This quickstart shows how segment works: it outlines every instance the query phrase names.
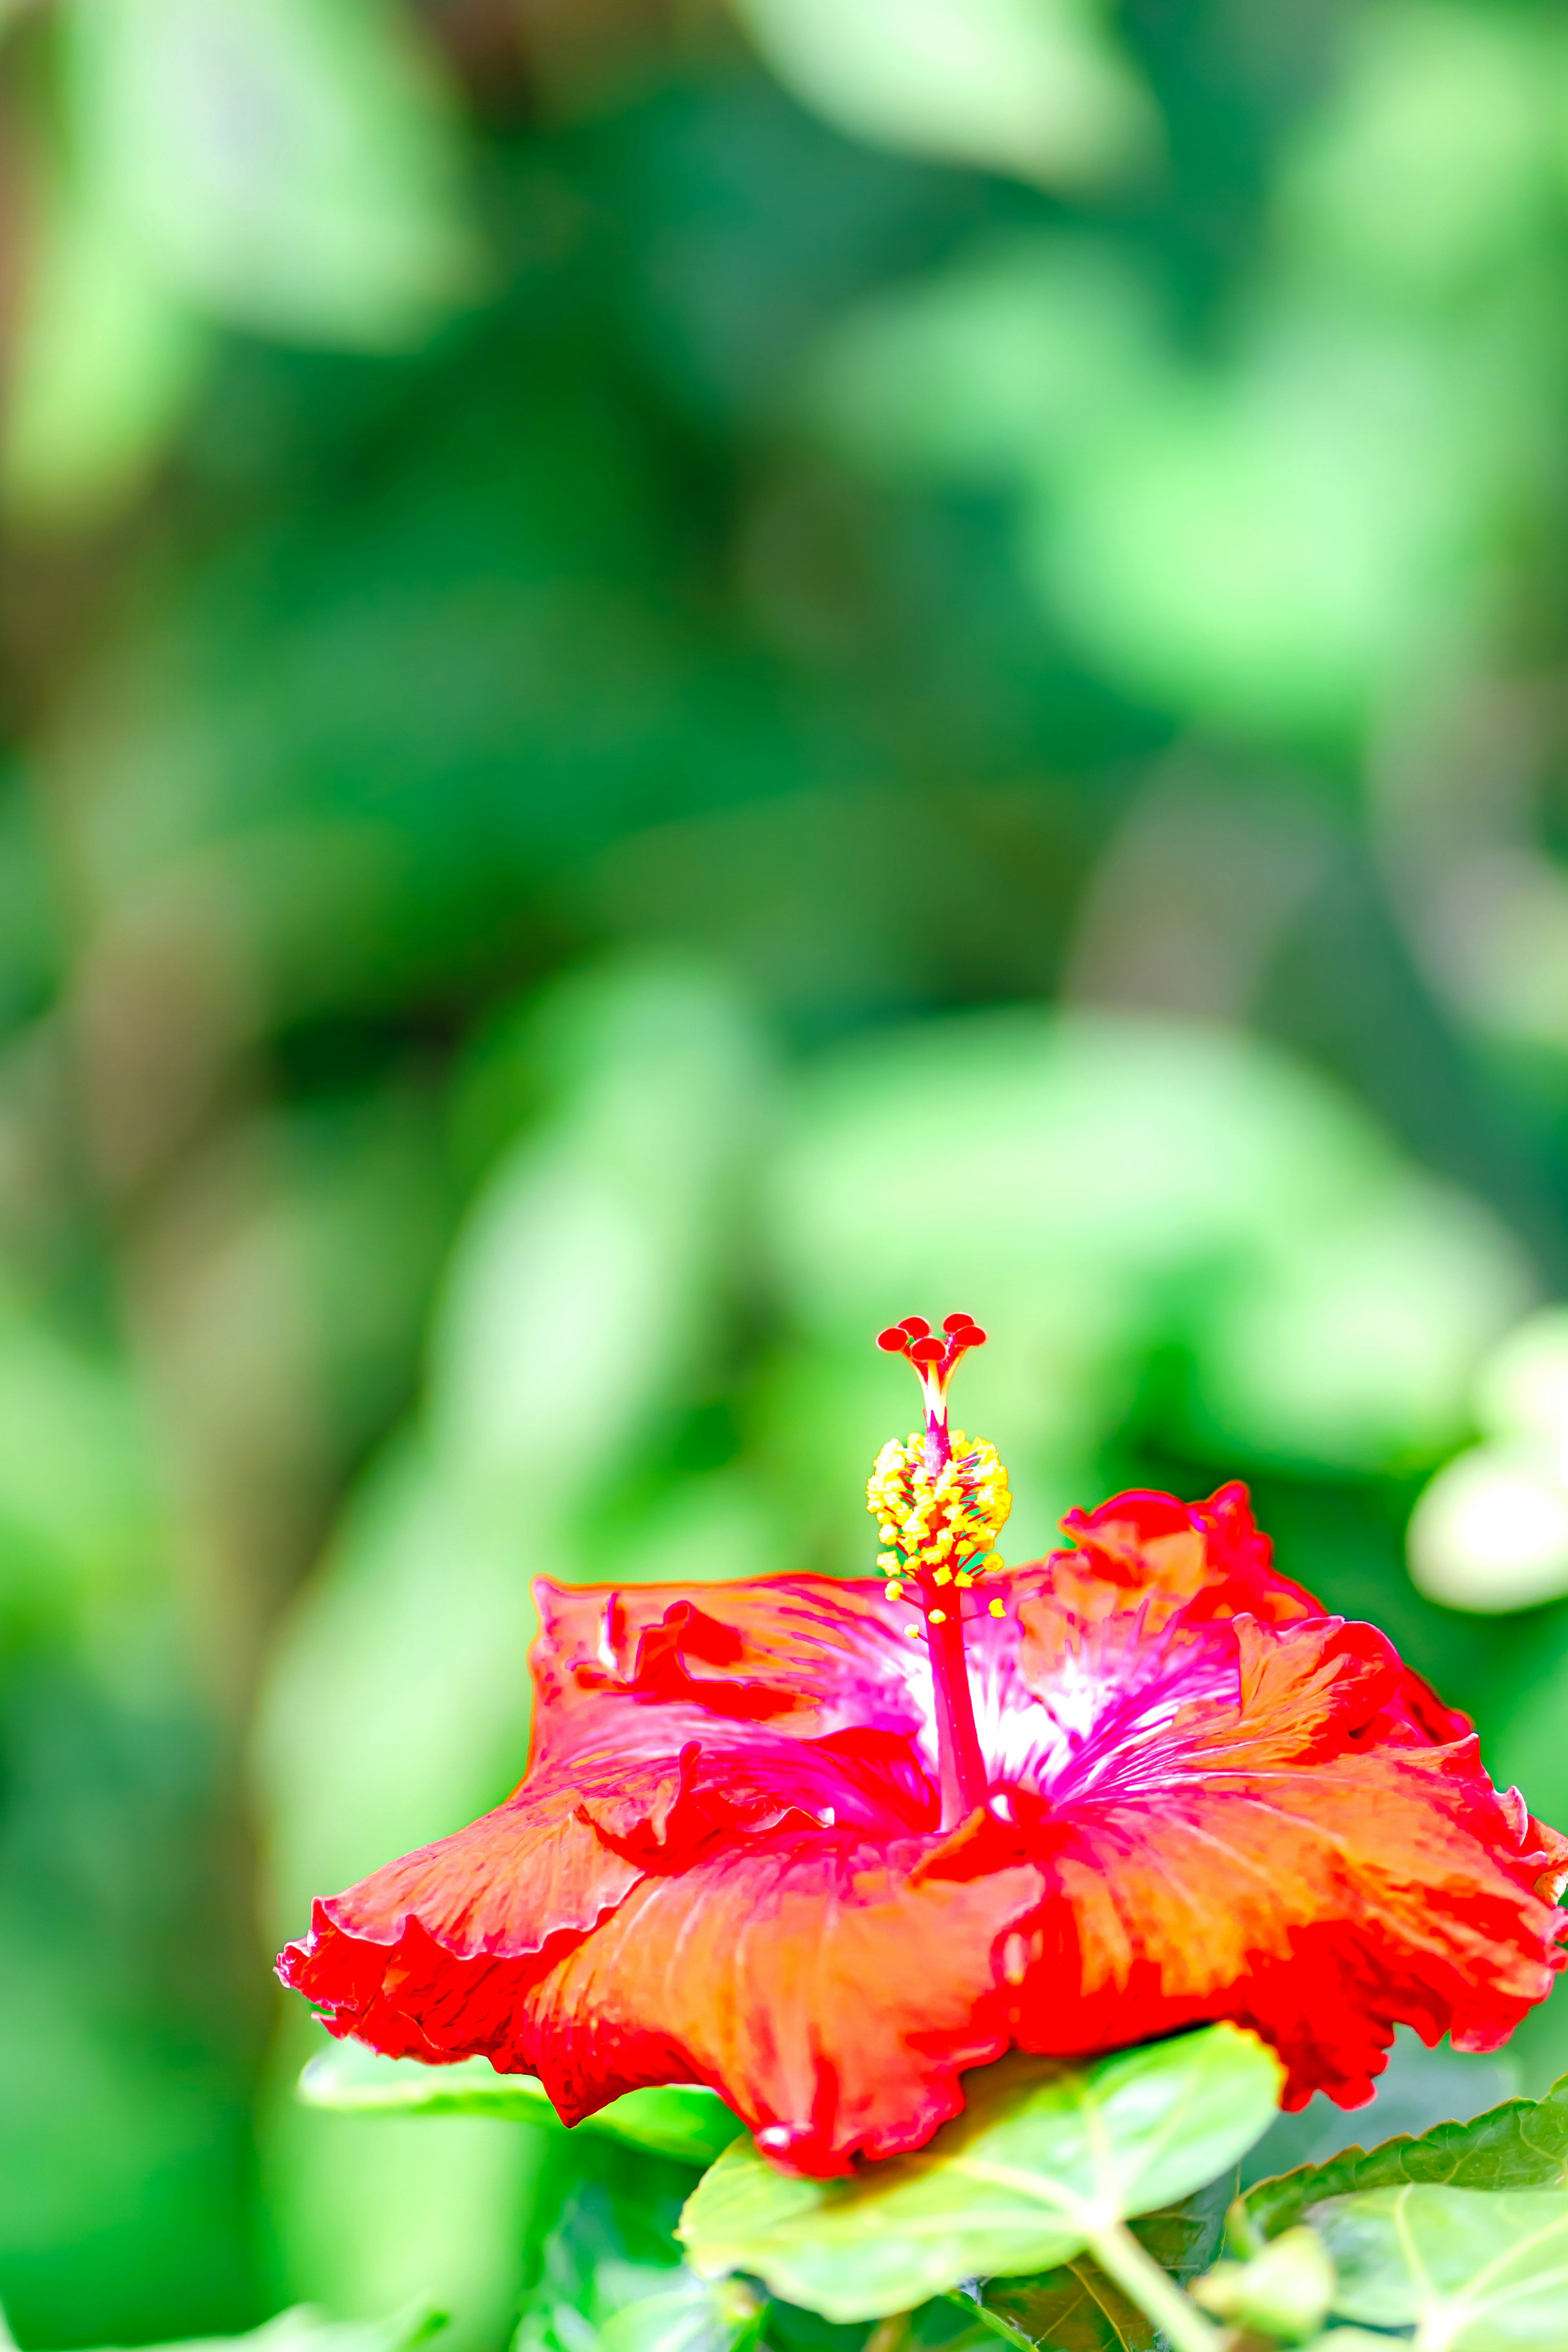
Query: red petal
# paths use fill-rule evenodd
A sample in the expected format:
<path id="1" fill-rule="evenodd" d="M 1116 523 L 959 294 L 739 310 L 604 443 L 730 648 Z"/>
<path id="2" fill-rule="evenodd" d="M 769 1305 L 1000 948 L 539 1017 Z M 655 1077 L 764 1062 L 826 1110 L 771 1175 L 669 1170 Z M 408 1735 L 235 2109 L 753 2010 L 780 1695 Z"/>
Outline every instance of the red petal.
<path id="1" fill-rule="evenodd" d="M 1064 1591 L 1069 1587 L 1092 1610 L 1125 1606 L 1145 1593 L 1166 1613 L 1174 1605 L 1199 1601 L 1205 1614 L 1232 1615 L 1243 1610 L 1272 1623 L 1321 1614 L 1321 1605 L 1304 1589 L 1273 1571 L 1271 1540 L 1254 1525 L 1247 1487 L 1232 1481 L 1205 1502 L 1188 1505 L 1165 1493 L 1134 1489 L 1114 1496 L 1091 1513 L 1070 1511 L 1061 1524 L 1079 1549 L 1051 1556 Z"/>
<path id="2" fill-rule="evenodd" d="M 1366 2097 L 1399 2021 L 1469 2048 L 1495 2048 L 1552 1982 L 1564 1916 L 1535 1890 L 1544 1869 L 1568 1862 L 1568 1842 L 1526 1822 L 1491 1790 L 1470 1738 L 1438 1747 L 1415 1745 L 1403 1709 L 1403 1667 L 1381 1634 L 1330 1618 L 1280 1628 L 1175 1620 L 1167 1638 L 1169 1706 L 1163 1721 L 1137 1619 L 1101 1620 L 1088 1645 L 1056 1624 L 1044 1598 L 1023 1607 L 1029 1631 L 1058 1664 L 1037 1683 L 1048 1707 L 1052 1683 L 1072 1690 L 1090 1661 L 1108 1692 L 1136 1691 L 1132 1712 L 1110 1707 L 1058 1768 L 1040 1776 L 1058 1904 L 1043 1918 L 1017 2023 L 1025 2046 L 1066 2054 L 1167 2032 L 1201 2019 L 1227 2015 L 1255 2026 L 1286 2059 L 1291 2105 L 1321 2088 L 1346 2105 Z M 1226 1647 L 1236 1659 L 1231 1693 L 1217 1686 L 1211 1668 Z M 1119 1679 L 1110 1653 L 1119 1641 L 1128 1656 Z"/>
<path id="3" fill-rule="evenodd" d="M 960 2102 L 957 2071 L 1017 2041 L 1064 2054 L 1119 2044 L 1215 2016 L 1247 2021 L 1282 2051 L 1297 2103 L 1321 2086 L 1346 2103 L 1364 2095 L 1397 2021 L 1468 2049 L 1494 2048 L 1559 1969 L 1567 1843 L 1489 1785 L 1469 1739 L 1373 1630 L 1328 1618 L 1273 1569 L 1239 1487 L 1198 1505 L 1133 1494 L 1073 1523 L 1082 1545 L 1012 1579 L 1017 1619 L 969 1627 L 978 1719 L 1002 1793 L 953 1832 L 937 1834 L 926 1671 L 871 1587 L 813 1579 L 613 1592 L 541 1589 L 536 1750 L 526 1784 L 494 1814 L 316 1907 L 311 1937 L 282 1956 L 283 1976 L 324 2006 L 331 2029 L 436 2061 L 486 2051 L 501 2067 L 535 2071 L 573 2116 L 640 2083 L 698 2078 L 723 2091 L 783 2160 L 818 2173 L 918 2144 Z"/>
<path id="4" fill-rule="evenodd" d="M 726 1585 L 647 1585 L 622 1590 L 533 1584 L 542 1626 L 530 1658 L 537 1690 L 535 1759 L 575 1747 L 603 1725 L 623 1745 L 634 1722 L 638 1752 L 673 1755 L 686 1737 L 710 1737 L 714 1726 L 663 1717 L 663 1706 L 731 1718 L 737 1725 L 765 1722 L 804 1740 L 862 1726 L 918 1737 L 925 1720 L 910 1684 L 911 1662 L 879 1584 L 798 1576 Z"/>
<path id="5" fill-rule="evenodd" d="M 1000 2054 L 1007 2045 L 1009 1997 L 995 1957 L 1008 1929 L 1027 1916 L 1044 1890 L 1040 1874 L 1022 1860 L 977 1878 L 913 1883 L 911 1870 L 931 1840 L 878 1845 L 818 1833 L 718 1853 L 679 1879 L 647 1880 L 607 1925 L 561 1960 L 529 1999 L 524 2047 L 563 2115 L 577 2117 L 631 2083 L 694 2078 L 719 2087 L 780 2162 L 816 2174 L 847 2170 L 851 2154 L 890 2155 L 920 2145 L 963 2104 L 958 2072 Z"/>

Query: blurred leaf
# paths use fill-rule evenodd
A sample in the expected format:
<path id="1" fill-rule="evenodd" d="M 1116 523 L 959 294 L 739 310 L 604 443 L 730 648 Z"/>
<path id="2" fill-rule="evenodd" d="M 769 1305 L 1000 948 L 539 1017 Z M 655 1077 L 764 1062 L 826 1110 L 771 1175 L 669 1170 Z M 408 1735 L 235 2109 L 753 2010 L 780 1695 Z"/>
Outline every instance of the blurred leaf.
<path id="1" fill-rule="evenodd" d="M 795 92 L 851 134 L 1050 183 L 1094 181 L 1116 175 L 1148 152 L 1156 135 L 1153 110 L 1107 30 L 1100 0 L 733 0 L 772 67 Z"/>
<path id="2" fill-rule="evenodd" d="M 1557 1461 L 1521 1446 L 1494 1444 L 1468 1449 L 1444 1466 L 1419 1496 L 1407 1530 L 1410 1570 L 1418 1591 L 1447 1607 L 1488 1614 L 1532 1608 L 1568 1593 L 1568 1484 Z"/>
<path id="3" fill-rule="evenodd" d="M 1228 369 L 1153 383 L 1140 412 L 1109 412 L 1106 428 L 1083 446 L 1046 453 L 1020 513 L 1021 559 L 1037 592 L 1089 653 L 1114 674 L 1194 713 L 1300 742 L 1352 739 L 1384 683 L 1473 635 L 1486 604 L 1486 520 L 1499 495 L 1496 399 L 1469 401 L 1467 379 L 1415 333 L 1399 334 L 1328 308 L 1281 302 L 1274 318 L 1262 317 Z"/>
<path id="4" fill-rule="evenodd" d="M 151 281 L 214 317 L 266 331 L 377 349 L 417 341 L 472 285 L 475 250 L 460 197 L 457 122 L 434 68 L 392 0 L 70 0 L 64 12 L 65 85 L 79 172 L 90 174 L 95 210 L 116 222 Z"/>
<path id="5" fill-rule="evenodd" d="M 1528 1318 L 1496 1348 L 1479 1369 L 1475 1388 L 1477 1416 L 1489 1433 L 1489 1442 L 1469 1449 L 1444 1466 L 1418 1499 L 1407 1533 L 1411 1574 L 1419 1590 L 1447 1607 L 1490 1613 L 1533 1607 L 1568 1593 L 1568 1314 L 1550 1307 Z"/>
<path id="6" fill-rule="evenodd" d="M 119 210 L 64 173 L 42 180 L 10 346 L 0 470 L 8 503 L 32 519 L 84 521 L 135 488 L 160 457 L 192 404 L 208 365 L 210 335 L 201 320 L 145 259 Z"/>
<path id="7" fill-rule="evenodd" d="M 1477 1413 L 1484 1428 L 1496 1438 L 1525 1443 L 1561 1455 L 1568 1446 L 1568 1310 L 1559 1306 L 1540 1310 L 1505 1337 L 1479 1368 L 1476 1381 Z"/>
<path id="8" fill-rule="evenodd" d="M 1312 2341 L 1308 2352 L 1391 2352 L 1391 2346 L 1405 2347 L 1411 2341 L 1407 2336 L 1400 2336 L 1391 2338 L 1387 2334 L 1352 2327 L 1334 2326 Z"/>
<path id="9" fill-rule="evenodd" d="M 419 2306 L 385 2320 L 334 2320 L 301 2305 L 287 2311 L 256 2329 L 238 2336 L 187 2340 L 179 2345 L 151 2347 L 151 2352 L 234 2352 L 247 2347 L 247 2352 L 405 2352 L 440 2332 L 446 2323 L 442 2315 Z"/>
<path id="10" fill-rule="evenodd" d="M 652 1415 L 675 1411 L 681 1381 L 710 1340 L 714 1293 L 725 1279 L 727 1247 L 764 1111 L 766 1060 L 742 1006 L 716 974 L 656 962 L 598 973 L 562 989 L 540 1012 L 534 1045 L 563 1110 L 494 1172 L 458 1249 L 436 1330 L 432 1428 L 455 1478 L 538 1520 L 557 1496 L 576 1501 Z"/>
<path id="11" fill-rule="evenodd" d="M 0 1299 L 0 1609 L 17 1618 L 71 1622 L 85 1647 L 112 1672 L 131 1607 L 160 1591 L 163 1536 L 151 1436 L 124 1369 L 111 1359 L 95 1358 L 17 1305 Z"/>
<path id="12" fill-rule="evenodd" d="M 1179 340 L 1166 289 L 1093 235 L 994 245 L 834 324 L 805 397 L 830 437 L 875 467 L 931 483 L 984 481 L 1009 495 L 1021 573 L 1047 617 L 1111 676 L 1171 708 L 1313 746 L 1349 740 L 1392 683 L 1476 636 L 1493 593 L 1495 528 L 1530 480 L 1543 413 L 1542 360 L 1527 330 L 1459 348 L 1421 320 L 1368 314 L 1339 287 L 1273 278 L 1221 350 L 1197 365 Z"/>
<path id="13" fill-rule="evenodd" d="M 294 1933 L 316 1895 L 468 1821 L 515 1785 L 527 1758 L 533 1574 L 583 1575 L 578 1527 L 626 1465 L 679 1411 L 710 1353 L 767 1080 L 752 1030 L 726 987 L 705 975 L 658 962 L 585 975 L 547 994 L 516 1045 L 531 1070 L 534 1118 L 491 1172 L 459 1238 L 437 1315 L 430 1391 L 421 1425 L 379 1462 L 278 1648 L 259 1732 L 279 1929 Z M 354 2127 L 319 2111 L 291 2111 L 278 2121 L 290 2150 L 283 2226 L 311 2291 L 364 2297 L 383 2274 L 401 2281 L 417 2246 L 444 2300 L 457 2307 L 465 2272 L 500 2305 L 510 2294 L 520 2233 L 508 2215 L 539 2156 L 461 2117 L 388 2123 L 362 2163 L 343 2161 L 331 2135 Z M 442 2137 L 469 2132 L 468 2189 L 447 2200 L 457 2158 Z"/>
<path id="14" fill-rule="evenodd" d="M 21 774 L 7 775 L 0 767 L 0 1032 L 42 1013 L 56 992 L 66 962 L 64 929 L 37 797 Z"/>
<path id="15" fill-rule="evenodd" d="M 498 2074 L 486 2060 L 475 2059 L 447 2067 L 426 2066 L 414 2060 L 393 2060 L 345 2040 L 310 2060 L 302 2073 L 298 2092 L 307 2105 L 349 2113 L 405 2114 L 468 2114 L 563 2127 L 542 2084 L 530 2075 Z M 635 2091 L 609 2104 L 576 2128 L 615 2137 L 675 2159 L 706 2165 L 734 2139 L 743 2126 L 714 2094 L 695 2086 L 669 2086 Z"/>
<path id="16" fill-rule="evenodd" d="M 1108 237 L 1016 234 L 986 241 L 941 272 L 876 293 L 829 323 L 804 374 L 805 412 L 832 442 L 878 476 L 918 480 L 927 474 L 993 488 L 1013 487 L 1048 466 L 1052 450 L 1086 446 L 1120 414 L 1138 407 L 1165 378 L 1165 325 L 1158 289 Z"/>
<path id="17" fill-rule="evenodd" d="M 836 1559 L 867 1561 L 854 1507 L 863 1465 L 887 1433 L 887 1383 L 861 1337 L 923 1297 L 968 1302 L 968 1311 L 1007 1323 L 1009 1343 L 975 1361 L 964 1414 L 997 1444 L 1013 1469 L 1018 1544 L 1047 1549 L 1056 1519 L 1098 1475 L 1097 1450 L 1125 1413 L 1153 1351 L 1180 1347 L 1193 1365 L 1184 1435 L 1209 1459 L 1265 1458 L 1365 1470 L 1430 1454 L 1464 1432 L 1475 1361 L 1529 1298 L 1532 1276 L 1515 1243 L 1486 1211 L 1420 1174 L 1363 1111 L 1291 1057 L 1241 1036 L 1182 1022 L 1023 1010 L 956 1018 L 853 1044 L 822 1059 L 799 1091 L 794 1132 L 769 1181 L 772 1239 L 782 1283 L 813 1346 L 808 1366 L 770 1399 L 781 1431 L 809 1432 L 794 1507 L 819 1513 Z M 888 1136 L 920 1133 L 919 1153 L 889 1154 Z M 958 1099 L 966 1118 L 954 1124 L 940 1108 Z M 1338 1300 L 1344 1325 L 1319 1309 Z"/>
<path id="18" fill-rule="evenodd" d="M 1029 2271 L 1069 2260 L 1098 2232 L 1131 2214 L 1150 2210 L 1215 2178 L 1264 2131 L 1278 2105 L 1279 2063 L 1249 2034 L 1225 2023 L 1099 2060 L 1083 2069 L 1013 2057 L 966 2077 L 967 2108 L 915 2155 L 879 2161 L 848 2181 L 807 2181 L 781 2174 L 749 2143 L 731 2147 L 698 2186 L 683 2211 L 679 2235 L 705 2275 L 740 2270 L 759 2273 L 776 2292 L 841 2320 L 892 2314 L 973 2275 Z"/>
<path id="19" fill-rule="evenodd" d="M 1288 230 L 1306 261 L 1396 288 L 1439 293 L 1475 286 L 1490 268 L 1513 261 L 1545 226 L 1558 164 L 1561 54 L 1556 26 L 1522 12 L 1463 5 L 1463 0 L 1377 0 L 1345 21 L 1339 86 L 1283 159 L 1278 199 Z"/>
<path id="20" fill-rule="evenodd" d="M 1435 1456 L 1457 1434 L 1475 1366 L 1510 1305 L 1524 1305 L 1530 1283 L 1511 1238 L 1466 1196 L 1409 1171 L 1389 1171 L 1385 1182 L 1366 1181 L 1357 1199 L 1273 1249 L 1255 1278 L 1216 1303 L 1210 1355 L 1200 1371 L 1201 1391 L 1219 1427 L 1278 1459 L 1306 1455 L 1366 1466 Z"/>
<path id="21" fill-rule="evenodd" d="M 644 2160 L 642 2168 L 612 2165 L 608 2176 L 573 2182 L 544 2240 L 537 2279 L 526 2296 L 515 2352 L 641 2352 L 641 2331 L 668 2352 L 726 2352 L 754 2342 L 763 2307 L 748 2289 L 727 2281 L 716 2288 L 679 2263 L 671 2231 L 677 2207 L 671 2195 L 674 2175 Z"/>
<path id="22" fill-rule="evenodd" d="M 1511 2100 L 1468 2122 L 1446 2122 L 1415 2137 L 1402 2135 L 1367 2151 L 1352 2146 L 1326 2163 L 1257 2183 L 1240 2201 L 1247 2223 L 1268 2240 L 1294 2226 L 1309 2208 L 1323 2199 L 1408 2184 L 1438 2185 L 1468 2189 L 1504 2190 L 1568 2183 L 1568 2075 L 1541 2100 Z"/>
<path id="23" fill-rule="evenodd" d="M 365 1487 L 333 1554 L 282 1644 L 261 1730 L 288 1927 L 316 1895 L 459 1824 L 507 1791 L 526 1756 L 532 1574 L 577 1575 L 575 1523 L 651 1433 L 674 1414 L 710 1347 L 743 1177 L 765 1098 L 766 1071 L 746 1017 L 719 982 L 658 964 L 594 974 L 547 996 L 519 1046 L 534 1068 L 542 1110 L 492 1172 L 459 1237 L 437 1313 L 430 1395 L 421 1432 L 393 1449 Z"/>
<path id="24" fill-rule="evenodd" d="M 1335 2282 L 1333 2267 L 1316 2231 L 1301 2224 L 1281 2233 L 1245 2263 L 1224 2262 L 1194 2284 L 1193 2294 L 1202 2307 L 1232 2326 L 1295 2345 L 1318 2335 L 1332 2304 Z"/>
<path id="25" fill-rule="evenodd" d="M 1333 2307 L 1340 2315 L 1381 2327 L 1417 2326 L 1419 2343 L 1453 2352 L 1560 2352 L 1568 2321 L 1568 2193 L 1543 2189 L 1490 2192 L 1447 2187 L 1407 2186 L 1337 2198 L 1313 2208 L 1310 2216 L 1338 2272 Z"/>
<path id="26" fill-rule="evenodd" d="M 608 2320 L 599 2334 L 599 2352 L 749 2352 L 759 2344 L 767 2315 L 766 2306 L 739 2283 L 729 2281 L 713 2284 L 683 2273 L 677 2286 L 623 2307 Z"/>

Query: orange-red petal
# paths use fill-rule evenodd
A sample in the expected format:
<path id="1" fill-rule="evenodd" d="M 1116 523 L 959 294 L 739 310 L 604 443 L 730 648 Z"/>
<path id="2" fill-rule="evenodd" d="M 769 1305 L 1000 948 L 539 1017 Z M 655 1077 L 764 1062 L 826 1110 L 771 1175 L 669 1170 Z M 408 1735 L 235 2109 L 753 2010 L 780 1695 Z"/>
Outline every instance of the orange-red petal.
<path id="1" fill-rule="evenodd" d="M 1321 2086 L 1348 2104 L 1364 2095 L 1399 2021 L 1474 2049 L 1495 2047 L 1560 1969 L 1568 1843 L 1490 1786 L 1464 1719 L 1441 1706 L 1373 1628 L 1342 1623 L 1274 1570 L 1241 1488 L 1196 1505 L 1131 1494 L 1068 1523 L 1079 1547 L 1013 1577 L 1014 1617 L 965 1627 L 979 1727 L 994 1783 L 990 1808 L 940 1831 L 929 1671 L 875 1586 L 800 1577 L 731 1586 L 542 1592 L 534 1750 L 524 1783 L 496 1812 L 316 1907 L 310 1935 L 281 1956 L 280 1973 L 321 2005 L 331 2030 L 437 2062 L 483 2052 L 500 2068 L 537 2072 L 570 2119 L 640 2084 L 698 2079 L 721 2089 L 781 2160 L 817 2173 L 919 2144 L 960 2101 L 959 2072 L 1014 2042 L 1067 2054 L 1142 2039 L 1213 2016 L 1243 2019 L 1280 2049 L 1295 2102 Z"/>

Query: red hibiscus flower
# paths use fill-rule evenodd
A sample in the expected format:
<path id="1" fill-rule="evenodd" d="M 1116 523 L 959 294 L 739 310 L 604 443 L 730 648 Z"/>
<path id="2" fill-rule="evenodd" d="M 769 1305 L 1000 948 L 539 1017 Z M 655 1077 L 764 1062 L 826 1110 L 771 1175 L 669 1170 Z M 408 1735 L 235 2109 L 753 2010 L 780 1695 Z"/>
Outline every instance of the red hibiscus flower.
<path id="1" fill-rule="evenodd" d="M 700 2081 L 721 2092 L 781 2163 L 818 2175 L 918 2146 L 963 2105 L 961 2073 L 1007 2050 L 1084 2054 L 1224 2016 L 1255 2028 L 1282 2056 L 1291 2105 L 1321 2088 L 1346 2105 L 1366 2097 L 1398 2021 L 1474 2052 L 1498 2047 L 1560 1969 L 1568 1843 L 1489 1783 L 1465 1720 L 1444 1707 L 1374 1629 L 1330 1615 L 1275 1571 L 1239 1485 L 1196 1505 L 1133 1492 L 1066 1523 L 1078 1548 L 1000 1577 L 994 1539 L 1007 1512 L 1006 1478 L 991 1447 L 946 1428 L 946 1378 L 984 1333 L 954 1316 L 940 1337 L 913 1317 L 881 1340 L 914 1360 L 927 1394 L 925 1432 L 879 1455 L 868 1495 L 881 1528 L 883 1583 L 799 1576 L 721 1586 L 562 1589 L 540 1582 L 533 1752 L 521 1788 L 485 1818 L 315 1906 L 311 1928 L 278 1963 L 333 2032 L 436 2063 L 483 2053 L 500 2070 L 536 2074 L 568 2122 L 642 2084 Z"/>

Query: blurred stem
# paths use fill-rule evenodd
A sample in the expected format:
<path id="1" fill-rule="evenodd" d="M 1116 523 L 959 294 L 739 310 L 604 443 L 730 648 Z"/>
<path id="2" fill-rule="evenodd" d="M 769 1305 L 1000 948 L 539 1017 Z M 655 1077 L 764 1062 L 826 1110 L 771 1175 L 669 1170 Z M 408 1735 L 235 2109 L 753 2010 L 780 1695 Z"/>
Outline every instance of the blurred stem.
<path id="1" fill-rule="evenodd" d="M 891 2315 L 881 2320 L 866 2340 L 862 2352 L 910 2352 L 911 2313 L 903 2313 Z"/>
<path id="2" fill-rule="evenodd" d="M 1114 2223 L 1089 2236 L 1089 2249 L 1103 2269 L 1162 2330 L 1175 2352 L 1223 2352 L 1225 2339 L 1123 2223 Z"/>

